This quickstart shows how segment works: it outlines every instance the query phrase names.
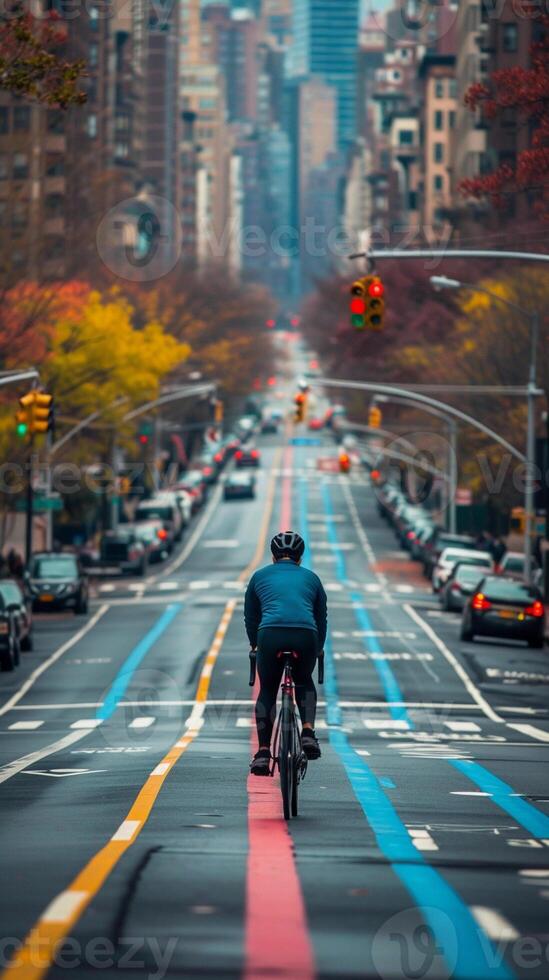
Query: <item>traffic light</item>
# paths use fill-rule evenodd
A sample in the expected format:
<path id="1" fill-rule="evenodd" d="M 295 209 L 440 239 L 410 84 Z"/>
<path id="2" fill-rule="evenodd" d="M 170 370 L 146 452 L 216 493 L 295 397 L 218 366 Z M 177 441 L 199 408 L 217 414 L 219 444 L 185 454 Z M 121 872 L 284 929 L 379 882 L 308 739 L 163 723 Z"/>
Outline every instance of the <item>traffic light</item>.
<path id="1" fill-rule="evenodd" d="M 384 324 L 384 314 L 385 308 L 384 295 L 385 291 L 382 280 L 376 275 L 368 277 L 367 290 L 367 303 L 366 326 L 375 331 L 379 331 L 383 330 Z"/>
<path id="2" fill-rule="evenodd" d="M 53 396 L 49 393 L 32 390 L 19 399 L 20 409 L 16 414 L 16 427 L 17 435 L 22 438 L 36 434 L 45 434 L 52 430 L 54 426 Z"/>
<path id="3" fill-rule="evenodd" d="M 32 428 L 32 432 L 38 434 L 44 434 L 53 429 L 54 420 L 53 415 L 53 395 L 43 392 L 34 392 L 34 400 Z"/>
<path id="4" fill-rule="evenodd" d="M 305 393 L 300 392 L 296 395 L 294 400 L 295 404 L 294 421 L 298 423 L 303 421 L 305 417 L 307 401 L 307 397 Z"/>
<path id="5" fill-rule="evenodd" d="M 356 329 L 364 329 L 367 309 L 366 295 L 366 279 L 361 279 L 354 282 L 350 289 L 351 297 L 350 303 L 351 325 Z"/>
<path id="6" fill-rule="evenodd" d="M 224 404 L 222 400 L 216 399 L 214 405 L 214 420 L 217 424 L 223 422 L 224 416 Z"/>
<path id="7" fill-rule="evenodd" d="M 339 456 L 339 467 L 341 472 L 348 473 L 351 468 L 351 460 L 349 455 L 345 452 L 341 452 Z"/>
<path id="8" fill-rule="evenodd" d="M 354 282 L 351 288 L 351 299 L 350 303 L 351 325 L 356 329 L 370 329 L 376 331 L 382 331 L 384 324 L 384 313 L 385 309 L 384 294 L 385 290 L 381 279 L 376 275 L 369 275 Z"/>
<path id="9" fill-rule="evenodd" d="M 32 391 L 19 398 L 20 409 L 16 414 L 16 428 L 17 434 L 20 438 L 24 438 L 32 433 L 32 411 L 34 403 L 34 392 Z"/>
<path id="10" fill-rule="evenodd" d="M 368 423 L 370 428 L 380 428 L 382 421 L 382 413 L 380 408 L 376 406 L 372 406 L 369 411 L 369 419 Z"/>

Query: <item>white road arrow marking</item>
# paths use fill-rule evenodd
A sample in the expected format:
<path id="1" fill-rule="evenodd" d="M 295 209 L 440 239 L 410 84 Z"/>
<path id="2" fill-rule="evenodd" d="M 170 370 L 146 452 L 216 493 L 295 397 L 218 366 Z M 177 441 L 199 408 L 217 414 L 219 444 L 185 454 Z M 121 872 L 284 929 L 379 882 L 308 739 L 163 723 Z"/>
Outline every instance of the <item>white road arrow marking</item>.
<path id="1" fill-rule="evenodd" d="M 33 775 L 49 776 L 55 778 L 61 778 L 69 776 L 76 776 L 86 774 L 93 774 L 107 772 L 108 770 L 69 769 L 68 769 L 53 769 L 49 770 L 28 770 L 23 774 Z"/>

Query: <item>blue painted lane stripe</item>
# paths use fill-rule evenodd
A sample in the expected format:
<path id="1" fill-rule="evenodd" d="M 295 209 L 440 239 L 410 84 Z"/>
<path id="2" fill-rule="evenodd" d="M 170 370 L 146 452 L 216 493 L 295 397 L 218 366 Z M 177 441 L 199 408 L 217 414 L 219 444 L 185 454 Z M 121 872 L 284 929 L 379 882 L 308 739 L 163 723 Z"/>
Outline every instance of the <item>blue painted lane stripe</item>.
<path id="1" fill-rule="evenodd" d="M 324 484 L 322 488 L 323 503 L 327 522 L 328 538 L 334 549 L 336 556 L 336 571 L 339 579 L 345 587 L 349 589 L 356 620 L 360 630 L 369 633 L 375 632 L 371 619 L 363 604 L 361 595 L 350 590 L 343 553 L 339 547 L 337 532 L 335 527 L 333 507 L 328 486 Z M 411 731 L 415 726 L 405 706 L 396 706 L 392 703 L 405 702 L 404 696 L 395 675 L 388 662 L 382 659 L 374 659 L 372 663 L 380 679 L 385 696 L 390 705 L 389 711 L 392 718 L 406 722 Z M 367 650 L 372 653 L 382 654 L 383 650 L 376 636 L 365 636 L 365 643 Z"/>
<path id="2" fill-rule="evenodd" d="M 549 840 L 549 817 L 535 808 L 531 804 L 515 795 L 515 790 L 495 775 L 476 762 L 465 760 L 450 760 L 452 765 L 460 772 L 475 783 L 482 791 L 490 793 L 494 802 L 514 819 L 534 837 Z"/>
<path id="3" fill-rule="evenodd" d="M 326 659 L 325 686 L 330 743 L 341 759 L 352 789 L 375 836 L 380 850 L 391 863 L 392 869 L 414 900 L 423 919 L 431 929 L 437 945 L 441 950 L 454 980 L 478 980 L 483 977 L 493 980 L 513 980 L 514 975 L 501 960 L 496 949 L 480 928 L 466 904 L 434 867 L 429 866 L 412 841 L 394 806 L 383 790 L 374 772 L 352 747 L 343 731 L 339 727 L 342 723 L 342 714 L 339 704 L 337 680 L 331 639 L 328 635 L 325 646 Z M 300 521 L 302 533 L 306 534 L 308 525 L 306 487 L 304 481 L 300 485 Z"/>
<path id="4" fill-rule="evenodd" d="M 182 604 L 173 604 L 168 607 L 149 631 L 142 638 L 132 651 L 117 674 L 111 687 L 108 692 L 103 704 L 97 711 L 96 717 L 106 721 L 111 717 L 125 693 L 131 681 L 133 674 L 149 651 L 172 622 L 182 608 Z"/>

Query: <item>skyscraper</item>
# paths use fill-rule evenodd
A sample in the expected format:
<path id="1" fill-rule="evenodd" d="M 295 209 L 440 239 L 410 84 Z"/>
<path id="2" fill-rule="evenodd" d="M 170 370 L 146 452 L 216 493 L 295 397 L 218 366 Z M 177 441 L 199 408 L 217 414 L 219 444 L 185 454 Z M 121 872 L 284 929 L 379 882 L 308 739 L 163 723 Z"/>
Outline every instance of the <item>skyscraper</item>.
<path id="1" fill-rule="evenodd" d="M 298 78 L 319 76 L 338 90 L 338 144 L 343 148 L 354 140 L 356 133 L 356 109 L 357 61 L 359 30 L 359 0 L 294 0 L 293 17 L 293 46 L 290 64 L 291 75 Z"/>

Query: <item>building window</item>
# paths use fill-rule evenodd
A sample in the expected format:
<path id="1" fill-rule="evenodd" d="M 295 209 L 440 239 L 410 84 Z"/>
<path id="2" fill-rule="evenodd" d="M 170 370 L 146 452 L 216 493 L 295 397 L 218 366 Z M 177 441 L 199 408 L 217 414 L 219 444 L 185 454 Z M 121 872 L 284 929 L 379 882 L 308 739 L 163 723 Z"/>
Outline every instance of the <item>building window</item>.
<path id="1" fill-rule="evenodd" d="M 435 163 L 444 163 L 444 144 L 440 142 L 435 142 L 433 150 L 433 158 Z"/>
<path id="2" fill-rule="evenodd" d="M 451 78 L 448 83 L 449 89 L 448 93 L 451 98 L 457 98 L 457 81 L 455 78 Z"/>
<path id="3" fill-rule="evenodd" d="M 51 110 L 48 112 L 47 125 L 48 132 L 58 134 L 64 133 L 65 122 L 62 110 Z"/>
<path id="4" fill-rule="evenodd" d="M 28 132 L 30 125 L 30 107 L 26 106 L 15 106 L 13 112 L 13 127 L 15 132 Z"/>
<path id="5" fill-rule="evenodd" d="M 97 116 L 94 114 L 89 114 L 87 118 L 86 129 L 87 135 L 91 138 L 95 138 L 97 135 Z"/>
<path id="6" fill-rule="evenodd" d="M 413 144 L 414 133 L 413 130 L 399 130 L 399 145 L 409 145 Z"/>
<path id="7" fill-rule="evenodd" d="M 98 63 L 98 45 L 95 43 L 91 43 L 89 46 L 89 67 L 96 67 Z"/>
<path id="8" fill-rule="evenodd" d="M 451 110 L 449 113 L 449 127 L 452 131 L 455 127 L 455 123 L 456 115 L 455 111 Z"/>
<path id="9" fill-rule="evenodd" d="M 8 159 L 7 154 L 0 154 L 0 179 L 8 179 Z"/>
<path id="10" fill-rule="evenodd" d="M 50 194 L 45 199 L 45 210 L 47 218 L 55 218 L 63 215 L 64 203 L 64 199 L 62 195 L 56 194 Z"/>
<path id="11" fill-rule="evenodd" d="M 63 157 L 51 155 L 47 157 L 46 168 L 45 173 L 47 177 L 52 177 L 63 176 L 65 172 L 64 161 Z"/>
<path id="12" fill-rule="evenodd" d="M 444 116 L 442 111 L 436 110 L 434 113 L 434 126 L 435 130 L 440 131 L 443 129 L 443 124 Z"/>
<path id="13" fill-rule="evenodd" d="M 502 44 L 504 52 L 512 53 L 517 51 L 518 47 L 518 24 L 513 23 L 502 24 L 503 36 L 503 40 Z"/>
<path id="14" fill-rule="evenodd" d="M 440 79 L 435 81 L 435 97 L 441 100 L 444 96 L 444 81 Z"/>
<path id="15" fill-rule="evenodd" d="M 0 135 L 5 134 L 9 132 L 9 109 L 6 107 L 0 107 Z"/>
<path id="16" fill-rule="evenodd" d="M 442 175 L 435 175 L 433 181 L 434 192 L 439 192 L 443 191 L 444 187 L 444 183 Z"/>
<path id="17" fill-rule="evenodd" d="M 12 214 L 12 229 L 16 232 L 21 230 L 26 226 L 27 220 L 27 205 L 22 202 L 18 202 L 13 205 Z"/>
<path id="18" fill-rule="evenodd" d="M 16 180 L 23 180 L 28 178 L 28 158 L 27 154 L 18 152 L 20 153 L 15 153 L 13 161 L 13 178 Z"/>
<path id="19" fill-rule="evenodd" d="M 115 146 L 115 155 L 117 159 L 127 159 L 129 156 L 129 147 L 127 143 L 123 142 L 118 142 Z"/>

